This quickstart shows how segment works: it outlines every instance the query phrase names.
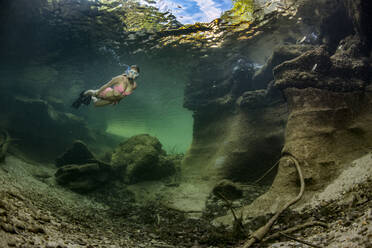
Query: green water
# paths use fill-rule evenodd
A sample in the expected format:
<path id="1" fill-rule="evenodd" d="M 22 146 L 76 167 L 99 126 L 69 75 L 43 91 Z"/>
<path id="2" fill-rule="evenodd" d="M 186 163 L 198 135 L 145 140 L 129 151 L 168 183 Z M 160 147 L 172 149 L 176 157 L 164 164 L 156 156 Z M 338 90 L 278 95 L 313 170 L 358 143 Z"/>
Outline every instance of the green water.
<path id="1" fill-rule="evenodd" d="M 170 61 L 166 62 L 144 61 L 138 60 L 141 71 L 140 76 L 137 80 L 137 89 L 130 95 L 121 101 L 120 104 L 113 106 L 107 106 L 99 108 L 92 106 L 87 107 L 83 106 L 79 112 L 84 115 L 89 119 L 88 126 L 95 129 L 102 121 L 106 122 L 104 128 L 106 132 L 126 138 L 139 134 L 147 133 L 158 138 L 167 152 L 172 153 L 185 153 L 191 144 L 193 121 L 192 112 L 183 107 L 184 89 L 185 85 L 189 79 L 186 67 L 172 65 Z"/>
<path id="2" fill-rule="evenodd" d="M 209 23 L 197 24 L 188 31 L 189 26 L 184 26 L 171 15 L 164 13 L 153 7 L 139 5 L 136 1 L 124 1 L 128 4 L 122 5 L 120 1 L 32 1 L 19 0 L 4 2 L 0 19 L 4 28 L 0 30 L 1 36 L 7 38 L 0 41 L 2 50 L 0 74 L 0 104 L 13 106 L 3 109 L 4 115 L 0 117 L 1 127 L 7 129 L 15 138 L 25 141 L 19 144 L 31 153 L 36 153 L 43 158 L 47 156 L 53 159 L 75 140 L 79 139 L 99 150 L 100 146 L 113 149 L 117 144 L 117 140 L 124 140 L 138 134 L 147 133 L 158 138 L 168 153 L 186 153 L 192 142 L 193 130 L 193 113 L 190 107 L 205 102 L 211 101 L 216 88 L 215 81 L 209 82 L 215 75 L 228 75 L 216 69 L 211 70 L 213 61 L 207 62 L 200 76 L 204 76 L 204 69 L 210 74 L 197 85 L 190 86 L 197 76 L 191 74 L 203 58 L 208 57 L 207 52 L 213 54 L 222 41 L 217 42 L 222 33 L 211 39 L 212 33 L 208 34 L 204 32 L 208 27 Z M 77 110 L 69 107 L 82 91 L 98 88 L 124 72 L 123 64 L 131 65 L 136 64 L 141 68 L 135 92 L 124 99 L 118 105 L 99 108 L 92 106 L 82 106 Z M 225 25 L 230 25 L 235 15 L 225 14 Z M 188 109 L 184 107 L 184 96 L 191 95 L 196 91 L 195 97 L 188 99 Z M 111 136 L 99 136 L 103 133 L 117 135 L 115 142 L 110 142 Z M 206 94 L 199 94 L 202 88 L 207 86 L 212 83 L 214 88 L 205 90 Z M 231 69 L 228 61 L 221 70 L 227 71 Z M 244 5 L 251 6 L 253 1 L 247 1 Z"/>

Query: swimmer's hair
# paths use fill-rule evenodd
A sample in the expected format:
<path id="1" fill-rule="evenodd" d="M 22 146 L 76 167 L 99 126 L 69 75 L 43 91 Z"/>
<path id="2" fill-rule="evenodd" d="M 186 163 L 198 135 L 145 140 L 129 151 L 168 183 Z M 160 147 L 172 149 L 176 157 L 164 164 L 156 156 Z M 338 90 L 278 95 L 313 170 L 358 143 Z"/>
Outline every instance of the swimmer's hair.
<path id="1" fill-rule="evenodd" d="M 134 69 L 139 73 L 140 73 L 140 69 L 138 65 L 130 65 L 132 66 L 129 68 Z"/>

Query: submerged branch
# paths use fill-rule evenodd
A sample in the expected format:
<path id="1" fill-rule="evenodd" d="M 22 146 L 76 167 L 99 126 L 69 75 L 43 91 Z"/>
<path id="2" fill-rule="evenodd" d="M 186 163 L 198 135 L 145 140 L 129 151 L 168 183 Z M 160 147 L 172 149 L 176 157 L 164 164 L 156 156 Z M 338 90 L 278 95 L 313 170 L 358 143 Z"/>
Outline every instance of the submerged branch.
<path id="1" fill-rule="evenodd" d="M 301 186 L 300 191 L 297 197 L 293 199 L 286 204 L 277 213 L 263 226 L 257 230 L 252 234 L 250 239 L 244 244 L 242 248 L 246 248 L 251 247 L 254 243 L 258 241 L 262 241 L 264 237 L 270 230 L 272 226 L 279 216 L 289 207 L 295 203 L 300 200 L 304 192 L 305 186 L 305 184 L 302 172 L 298 161 L 294 156 L 290 154 L 286 154 L 287 157 L 293 161 L 297 170 L 300 180 Z"/>

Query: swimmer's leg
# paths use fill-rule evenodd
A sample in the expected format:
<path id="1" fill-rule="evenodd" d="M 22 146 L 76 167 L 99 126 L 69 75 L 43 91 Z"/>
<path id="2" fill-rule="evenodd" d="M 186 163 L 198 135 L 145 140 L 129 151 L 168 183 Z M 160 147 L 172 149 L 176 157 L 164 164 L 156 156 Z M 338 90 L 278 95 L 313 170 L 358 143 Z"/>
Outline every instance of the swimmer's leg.
<path id="1" fill-rule="evenodd" d="M 82 91 L 84 92 L 81 92 L 78 98 L 72 103 L 72 107 L 76 109 L 78 109 L 82 104 L 89 105 L 91 101 L 92 95 L 88 94 L 85 94 L 86 91 Z"/>
<path id="2" fill-rule="evenodd" d="M 84 95 L 88 95 L 95 96 L 97 95 L 98 90 L 88 90 L 84 92 Z"/>
<path id="3" fill-rule="evenodd" d="M 100 107 L 105 106 L 111 104 L 112 104 L 112 102 L 107 100 L 101 99 L 94 97 L 92 97 L 93 103 L 94 101 L 94 106 L 96 107 Z"/>

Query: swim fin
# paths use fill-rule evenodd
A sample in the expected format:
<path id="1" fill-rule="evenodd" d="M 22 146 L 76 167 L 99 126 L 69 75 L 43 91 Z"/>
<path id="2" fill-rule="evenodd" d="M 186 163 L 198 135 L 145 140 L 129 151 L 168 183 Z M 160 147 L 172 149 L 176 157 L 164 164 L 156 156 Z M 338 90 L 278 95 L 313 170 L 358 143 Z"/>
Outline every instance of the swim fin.
<path id="1" fill-rule="evenodd" d="M 84 92 L 83 90 L 83 92 L 81 92 L 78 98 L 72 103 L 72 107 L 76 109 L 78 109 L 81 105 L 82 104 L 89 105 L 91 101 L 92 97 L 91 95 L 84 95 L 85 90 Z"/>

